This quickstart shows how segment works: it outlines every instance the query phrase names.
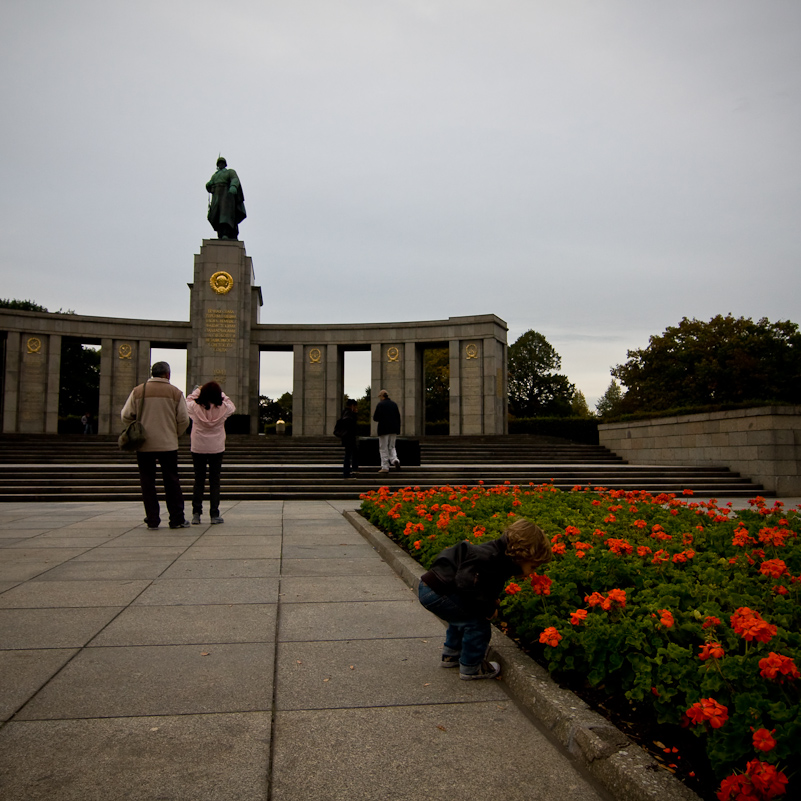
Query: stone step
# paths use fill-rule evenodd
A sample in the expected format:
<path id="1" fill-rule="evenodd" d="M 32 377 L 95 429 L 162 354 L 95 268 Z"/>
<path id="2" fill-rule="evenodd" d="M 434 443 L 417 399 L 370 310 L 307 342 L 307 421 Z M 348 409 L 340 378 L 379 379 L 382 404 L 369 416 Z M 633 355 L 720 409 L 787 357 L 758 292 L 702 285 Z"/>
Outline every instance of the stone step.
<path id="1" fill-rule="evenodd" d="M 749 496 L 766 493 L 760 487 L 724 468 L 630 465 L 604 448 L 533 437 L 421 438 L 422 465 L 380 474 L 375 466 L 363 465 L 358 477 L 345 481 L 341 476 L 342 445 L 332 438 L 304 439 L 232 436 L 228 439 L 223 467 L 223 497 L 232 500 L 295 499 L 358 499 L 360 494 L 386 485 L 394 490 L 409 486 L 427 488 L 443 485 L 512 484 L 523 485 L 549 483 L 567 491 L 576 485 L 680 494 L 686 488 L 701 496 Z M 135 456 L 118 451 L 115 437 L 44 437 L 13 435 L 0 438 L 0 500 L 140 500 L 140 491 Z M 179 450 L 179 470 L 186 495 L 191 492 L 192 468 L 187 438 L 182 438 Z"/>

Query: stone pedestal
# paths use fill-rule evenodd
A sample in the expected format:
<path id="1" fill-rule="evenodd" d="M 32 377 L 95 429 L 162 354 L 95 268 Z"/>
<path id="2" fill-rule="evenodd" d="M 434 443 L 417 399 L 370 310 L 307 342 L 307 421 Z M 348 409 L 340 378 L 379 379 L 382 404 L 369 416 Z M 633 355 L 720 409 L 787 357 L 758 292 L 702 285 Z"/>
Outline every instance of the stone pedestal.
<path id="1" fill-rule="evenodd" d="M 213 380 L 219 384 L 237 407 L 237 413 L 251 416 L 251 432 L 257 432 L 258 408 L 258 349 L 251 349 L 251 330 L 259 321 L 259 310 L 262 304 L 260 287 L 254 285 L 254 274 L 251 260 L 246 254 L 244 244 L 239 241 L 217 240 L 203 240 L 202 247 L 194 262 L 194 282 L 190 284 L 191 298 L 192 345 L 190 352 L 187 383 L 190 388 Z M 253 350 L 256 354 L 254 366 Z"/>

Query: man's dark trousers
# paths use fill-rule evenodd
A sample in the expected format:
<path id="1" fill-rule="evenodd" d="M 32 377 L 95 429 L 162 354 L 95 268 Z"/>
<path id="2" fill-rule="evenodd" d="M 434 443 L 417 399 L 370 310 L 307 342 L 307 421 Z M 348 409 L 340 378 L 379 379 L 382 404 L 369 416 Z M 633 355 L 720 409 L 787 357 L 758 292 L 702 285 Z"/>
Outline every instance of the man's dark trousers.
<path id="1" fill-rule="evenodd" d="M 160 510 L 156 487 L 156 463 L 160 464 L 170 525 L 178 527 L 184 520 L 184 501 L 178 474 L 178 450 L 162 452 L 137 452 L 137 460 L 139 469 L 140 483 L 146 515 L 147 526 L 155 528 L 160 524 Z"/>

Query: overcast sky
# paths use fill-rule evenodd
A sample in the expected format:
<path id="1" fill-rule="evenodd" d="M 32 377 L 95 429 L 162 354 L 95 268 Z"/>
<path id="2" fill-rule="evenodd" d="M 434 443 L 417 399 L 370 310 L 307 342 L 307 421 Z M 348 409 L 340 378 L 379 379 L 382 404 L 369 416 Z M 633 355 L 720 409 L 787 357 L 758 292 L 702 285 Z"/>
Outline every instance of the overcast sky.
<path id="1" fill-rule="evenodd" d="M 226 4 L 204 0 L 5 0 L 0 6 L 0 148 L 5 162 L 6 188 L 0 195 L 2 297 L 26 299 L 83 314 L 188 321 L 193 259 L 203 239 L 215 236 L 206 219 L 206 185 L 220 152 L 241 177 L 248 216 L 239 229 L 264 296 L 262 323 L 391 322 L 493 313 L 508 322 L 510 343 L 530 327 L 544 334 L 562 357 L 562 370 L 593 405 L 609 384 L 611 367 L 685 316 L 706 320 L 717 314 L 799 321 L 801 224 L 801 5 L 797 0 L 676 0 L 658 3 L 639 0 L 229 0 Z M 368 366 L 354 360 L 347 365 L 352 392 L 369 383 Z M 267 394 L 292 389 L 279 364 Z"/>

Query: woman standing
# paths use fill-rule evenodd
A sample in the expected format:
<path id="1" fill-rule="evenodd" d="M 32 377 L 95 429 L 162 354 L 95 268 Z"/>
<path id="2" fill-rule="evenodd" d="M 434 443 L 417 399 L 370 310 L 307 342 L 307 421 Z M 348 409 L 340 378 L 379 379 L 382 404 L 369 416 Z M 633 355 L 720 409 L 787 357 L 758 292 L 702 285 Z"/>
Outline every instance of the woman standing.
<path id="1" fill-rule="evenodd" d="M 210 519 L 211 524 L 220 524 L 224 522 L 219 513 L 220 495 L 220 474 L 226 436 L 224 423 L 226 419 L 235 412 L 235 406 L 216 382 L 211 381 L 201 387 L 197 387 L 186 399 L 188 412 L 192 422 L 190 442 L 195 475 L 192 505 L 193 509 L 192 524 L 199 525 L 202 512 L 202 504 L 207 468 L 209 473 Z"/>

